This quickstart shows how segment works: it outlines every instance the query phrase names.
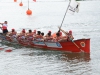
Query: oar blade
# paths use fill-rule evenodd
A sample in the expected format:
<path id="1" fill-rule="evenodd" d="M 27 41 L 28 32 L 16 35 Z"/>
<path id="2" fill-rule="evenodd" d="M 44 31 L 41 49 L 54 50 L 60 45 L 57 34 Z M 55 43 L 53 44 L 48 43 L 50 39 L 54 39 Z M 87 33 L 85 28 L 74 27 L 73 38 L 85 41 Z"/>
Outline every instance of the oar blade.
<path id="1" fill-rule="evenodd" d="M 6 50 L 4 51 L 6 52 L 12 52 L 12 49 L 8 49 Z"/>
<path id="2" fill-rule="evenodd" d="M 0 50 L 3 50 L 5 48 L 0 48 Z"/>

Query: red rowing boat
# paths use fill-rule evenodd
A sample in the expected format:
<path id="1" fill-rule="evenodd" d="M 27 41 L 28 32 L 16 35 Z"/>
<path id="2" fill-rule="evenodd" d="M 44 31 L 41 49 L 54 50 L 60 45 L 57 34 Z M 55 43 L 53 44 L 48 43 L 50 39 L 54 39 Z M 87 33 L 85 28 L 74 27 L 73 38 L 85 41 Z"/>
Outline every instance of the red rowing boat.
<path id="1" fill-rule="evenodd" d="M 17 42 L 15 43 L 20 44 L 24 46 L 28 46 L 31 47 L 40 48 L 52 50 L 56 50 L 70 52 L 81 52 L 90 53 L 90 38 L 86 39 L 85 38 L 83 39 L 79 39 L 71 41 L 62 41 L 58 42 L 46 41 L 34 41 L 36 40 L 28 41 L 27 40 L 25 41 L 26 40 L 22 41 L 17 40 Z M 9 38 L 5 39 L 4 40 L 10 41 L 8 42 L 12 42 L 13 41 L 9 40 Z M 1 38 L 1 36 L 4 38 L 4 36 L 2 36 L 4 35 L 0 35 Z"/>
<path id="2" fill-rule="evenodd" d="M 32 41 L 30 45 L 32 47 L 42 48 L 54 50 L 57 50 L 71 52 L 81 52 L 82 51 L 86 53 L 90 53 L 90 39 L 79 39 L 77 40 L 72 41 L 74 42 L 69 41 L 57 42 L 51 42 L 37 41 Z"/>
<path id="3" fill-rule="evenodd" d="M 20 42 L 18 43 L 24 46 L 28 46 L 33 47 L 46 49 L 53 50 L 57 50 L 71 52 L 81 52 L 90 53 L 90 39 L 89 38 L 87 39 L 81 39 L 73 40 L 73 42 L 71 41 L 63 41 L 59 42 L 45 41 L 33 41 L 35 40 L 31 41 L 27 42 L 28 41 L 24 42 L 26 41 L 23 42 Z"/>

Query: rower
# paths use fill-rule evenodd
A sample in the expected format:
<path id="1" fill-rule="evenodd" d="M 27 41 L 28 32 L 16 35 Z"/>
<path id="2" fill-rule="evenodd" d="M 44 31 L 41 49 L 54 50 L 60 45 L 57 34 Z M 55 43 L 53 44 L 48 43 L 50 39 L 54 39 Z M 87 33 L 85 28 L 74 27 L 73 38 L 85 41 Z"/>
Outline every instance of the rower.
<path id="1" fill-rule="evenodd" d="M 42 38 L 43 40 L 43 36 L 41 35 L 41 31 L 37 31 L 37 33 L 35 37 L 34 36 L 34 40 L 41 41 Z"/>
<path id="2" fill-rule="evenodd" d="M 21 29 L 23 30 L 18 34 L 17 38 L 20 42 L 21 41 L 26 39 L 25 35 L 26 37 L 26 30 L 25 29 Z"/>
<path id="3" fill-rule="evenodd" d="M 31 33 L 33 33 L 33 37 L 36 37 L 36 30 L 35 30 Z"/>
<path id="4" fill-rule="evenodd" d="M 17 31 L 16 33 L 15 29 L 12 29 L 10 33 L 9 32 L 9 36 L 11 36 L 16 37 Z"/>
<path id="5" fill-rule="evenodd" d="M 64 40 L 68 41 L 72 41 L 74 38 L 72 34 L 72 33 L 71 29 L 69 32 L 62 30 L 59 26 L 58 28 L 66 35 L 62 37 L 63 42 Z"/>
<path id="6" fill-rule="evenodd" d="M 53 32 L 49 31 L 48 32 L 45 36 L 45 41 L 52 41 L 53 37 L 51 34 Z"/>
<path id="7" fill-rule="evenodd" d="M 29 41 L 33 40 L 33 34 L 32 30 L 29 30 L 27 34 L 26 32 L 26 39 Z"/>
<path id="8" fill-rule="evenodd" d="M 73 31 L 69 30 L 68 35 L 68 41 L 72 41 L 74 38 L 72 34 L 72 32 Z"/>
<path id="9" fill-rule="evenodd" d="M 62 33 L 61 32 L 57 32 L 56 35 L 56 37 L 54 39 L 55 42 L 63 40 L 62 39 Z"/>
<path id="10" fill-rule="evenodd" d="M 7 35 L 5 36 L 9 37 L 9 40 L 14 41 L 16 40 L 17 34 L 16 36 L 17 33 L 14 28 L 13 30 L 12 28 L 11 32 L 7 33 Z"/>

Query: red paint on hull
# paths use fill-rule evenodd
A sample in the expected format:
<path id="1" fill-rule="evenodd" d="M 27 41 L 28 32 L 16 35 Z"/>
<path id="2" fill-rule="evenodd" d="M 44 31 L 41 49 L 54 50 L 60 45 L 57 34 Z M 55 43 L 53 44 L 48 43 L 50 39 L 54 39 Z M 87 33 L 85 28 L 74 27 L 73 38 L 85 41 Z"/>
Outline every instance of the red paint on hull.
<path id="1" fill-rule="evenodd" d="M 31 42 L 31 45 L 29 46 L 33 47 L 42 48 L 54 50 L 66 51 L 71 52 L 81 52 L 82 51 L 86 53 L 90 53 L 90 39 L 77 39 L 79 40 L 74 40 L 74 42 L 66 41 L 68 42 L 59 42 L 62 47 L 63 48 L 53 47 L 49 47 L 46 45 L 36 45 Z M 84 43 L 84 45 L 83 47 L 81 43 Z"/>
<path id="2" fill-rule="evenodd" d="M 39 41 L 34 41 L 36 42 L 32 41 L 27 41 L 25 42 L 26 41 L 22 42 L 24 41 L 19 41 L 18 43 L 24 46 L 28 46 L 32 47 L 41 48 L 52 50 L 57 50 L 71 52 L 81 52 L 82 51 L 86 53 L 90 53 L 90 38 L 86 39 L 80 39 L 74 40 L 74 42 L 69 41 L 59 42 L 49 42 L 41 41 L 43 42 Z M 9 39 L 9 41 L 10 41 L 10 40 Z"/>

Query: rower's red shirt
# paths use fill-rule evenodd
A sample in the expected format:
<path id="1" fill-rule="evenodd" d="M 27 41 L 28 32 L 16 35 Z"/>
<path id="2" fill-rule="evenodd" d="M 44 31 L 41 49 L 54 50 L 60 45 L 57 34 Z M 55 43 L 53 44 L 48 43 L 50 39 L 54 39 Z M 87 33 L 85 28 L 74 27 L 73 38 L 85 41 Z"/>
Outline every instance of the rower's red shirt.
<path id="1" fill-rule="evenodd" d="M 2 27 L 3 30 L 7 29 L 7 24 L 3 24 Z"/>

